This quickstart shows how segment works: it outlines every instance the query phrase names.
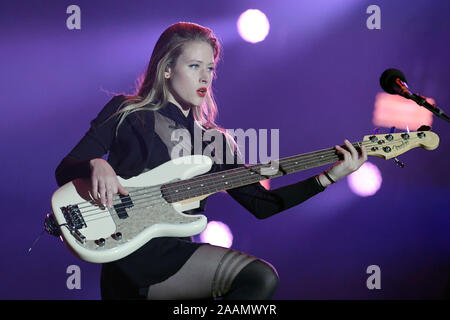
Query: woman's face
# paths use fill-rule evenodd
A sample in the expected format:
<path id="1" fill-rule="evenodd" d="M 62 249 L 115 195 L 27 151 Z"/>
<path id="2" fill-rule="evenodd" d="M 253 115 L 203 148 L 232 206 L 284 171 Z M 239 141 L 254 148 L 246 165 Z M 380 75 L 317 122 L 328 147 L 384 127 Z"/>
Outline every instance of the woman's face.
<path id="1" fill-rule="evenodd" d="M 205 96 L 210 88 L 214 70 L 214 63 L 213 48 L 207 42 L 201 41 L 192 41 L 183 45 L 182 52 L 175 63 L 175 67 L 166 69 L 165 75 L 169 85 L 169 94 L 168 101 L 177 105 L 185 110 L 193 106 L 200 106 L 203 102 Z"/>

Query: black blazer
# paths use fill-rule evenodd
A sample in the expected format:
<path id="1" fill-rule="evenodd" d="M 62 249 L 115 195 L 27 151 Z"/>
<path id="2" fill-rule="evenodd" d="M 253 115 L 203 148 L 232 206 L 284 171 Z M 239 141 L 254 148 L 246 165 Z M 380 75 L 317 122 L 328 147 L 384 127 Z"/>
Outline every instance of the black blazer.
<path id="1" fill-rule="evenodd" d="M 90 171 L 89 160 L 96 158 L 100 158 L 109 151 L 108 162 L 119 176 L 126 178 L 138 175 L 144 170 L 150 156 L 154 139 L 154 111 L 140 111 L 132 113 L 127 116 L 119 128 L 119 133 L 116 139 L 116 127 L 118 123 L 118 116 L 108 118 L 119 110 L 119 104 L 125 100 L 125 96 L 120 95 L 112 98 L 104 107 L 95 119 L 91 121 L 91 127 L 85 135 L 66 157 L 61 162 L 58 166 L 55 172 L 56 179 L 59 186 L 77 178 L 86 178 L 90 177 Z"/>
<path id="2" fill-rule="evenodd" d="M 69 154 L 61 161 L 55 172 L 56 179 L 59 186 L 78 178 L 90 178 L 91 172 L 89 160 L 102 157 L 109 151 L 108 162 L 118 175 L 125 179 L 141 174 L 149 163 L 151 152 L 161 152 L 161 144 L 157 144 L 156 135 L 154 131 L 155 120 L 154 111 L 138 111 L 127 116 L 119 128 L 119 133 L 116 138 L 115 132 L 119 117 L 108 118 L 119 110 L 120 103 L 124 101 L 125 96 L 121 95 L 114 97 L 108 102 L 95 119 L 91 121 L 91 127 L 85 135 Z M 267 190 L 257 183 L 233 189 L 227 191 L 230 195 L 256 217 L 260 219 L 266 218 L 299 204 L 325 189 L 323 188 L 314 177 L 286 186 L 277 189 Z M 212 171 L 218 171 L 229 169 L 227 164 L 213 166 Z M 206 198 L 201 203 L 200 212 L 204 209 Z"/>

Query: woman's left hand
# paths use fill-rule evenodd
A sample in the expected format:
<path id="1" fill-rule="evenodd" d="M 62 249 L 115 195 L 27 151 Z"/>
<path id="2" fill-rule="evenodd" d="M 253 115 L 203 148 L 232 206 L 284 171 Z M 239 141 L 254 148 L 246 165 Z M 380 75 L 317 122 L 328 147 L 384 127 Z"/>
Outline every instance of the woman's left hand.
<path id="1" fill-rule="evenodd" d="M 346 149 L 336 145 L 335 148 L 337 151 L 337 153 L 343 156 L 343 160 L 338 162 L 329 169 L 327 171 L 328 175 L 336 182 L 341 179 L 357 170 L 361 167 L 363 163 L 367 161 L 367 152 L 363 146 L 360 147 L 361 151 L 361 156 L 355 148 L 347 139 L 344 141 Z"/>

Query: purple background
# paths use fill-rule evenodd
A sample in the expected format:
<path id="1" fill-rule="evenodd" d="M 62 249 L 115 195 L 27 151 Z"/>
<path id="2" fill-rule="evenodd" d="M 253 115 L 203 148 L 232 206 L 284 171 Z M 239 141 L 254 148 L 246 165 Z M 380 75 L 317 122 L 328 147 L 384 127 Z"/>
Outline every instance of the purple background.
<path id="1" fill-rule="evenodd" d="M 114 1 L 11 1 L 2 1 L 0 9 L 1 39 L 1 93 L 3 108 L 0 127 L 4 148 L 2 152 L 1 222 L 0 299 L 99 299 L 100 265 L 85 263 L 72 256 L 59 240 L 44 234 L 31 253 L 26 252 L 42 229 L 44 216 L 50 209 L 50 197 L 57 187 L 54 176 L 56 166 L 88 129 L 89 123 L 110 98 L 109 92 L 132 92 L 136 79 L 145 69 L 157 38 L 167 26 L 178 21 L 192 21 L 212 28 L 222 41 L 224 54 L 218 69 L 215 91 L 220 110 L 218 122 L 225 128 L 280 128 L 280 157 L 341 145 L 345 137 L 354 142 L 373 132 L 372 115 L 375 94 L 380 91 L 379 77 L 386 68 L 393 67 L 403 70 L 413 91 L 434 98 L 439 106 L 450 114 L 449 21 L 448 1 L 356 1 L 268 1 L 146 1 L 142 0 Z M 267 260 L 277 268 L 281 280 L 275 299 L 438 299 L 448 297 L 450 268 L 449 165 L 449 124 L 434 117 L 433 129 L 442 139 L 436 151 L 413 150 L 399 157 L 408 166 L 399 169 L 392 160 L 368 159 L 380 168 L 383 178 L 382 188 L 373 197 L 361 198 L 352 193 L 344 180 L 301 205 L 266 220 L 258 221 L 228 196 L 221 194 L 209 199 L 208 218 L 228 223 L 234 232 L 234 248 Z M 266 13 L 271 23 L 270 33 L 264 42 L 254 45 L 241 41 L 234 24 L 242 11 L 256 7 Z M 81 7 L 81 30 L 67 30 L 65 9 L 73 3 Z M 366 8 L 373 3 L 381 7 L 381 30 L 368 30 Z M 381 267 L 381 290 L 368 290 L 366 269 L 370 264 Z M 66 268 L 74 264 L 81 267 L 81 290 L 68 290 Z M 317 174 L 324 167 L 274 180 L 273 188 Z"/>

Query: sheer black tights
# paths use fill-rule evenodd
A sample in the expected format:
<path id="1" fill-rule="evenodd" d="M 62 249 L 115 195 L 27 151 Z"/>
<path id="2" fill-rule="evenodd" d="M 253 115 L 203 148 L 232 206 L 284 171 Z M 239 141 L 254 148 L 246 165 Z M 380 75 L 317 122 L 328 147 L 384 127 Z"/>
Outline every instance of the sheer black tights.
<path id="1" fill-rule="evenodd" d="M 178 272 L 166 280 L 149 287 L 146 299 L 156 300 L 163 299 L 169 300 L 178 299 L 204 299 L 221 297 L 225 300 L 256 300 L 271 299 L 278 285 L 278 275 L 274 268 L 268 263 L 262 260 L 244 253 L 220 247 L 205 244 L 198 248 Z"/>

